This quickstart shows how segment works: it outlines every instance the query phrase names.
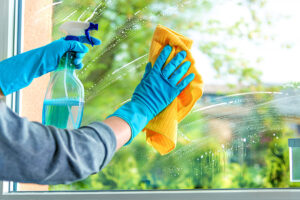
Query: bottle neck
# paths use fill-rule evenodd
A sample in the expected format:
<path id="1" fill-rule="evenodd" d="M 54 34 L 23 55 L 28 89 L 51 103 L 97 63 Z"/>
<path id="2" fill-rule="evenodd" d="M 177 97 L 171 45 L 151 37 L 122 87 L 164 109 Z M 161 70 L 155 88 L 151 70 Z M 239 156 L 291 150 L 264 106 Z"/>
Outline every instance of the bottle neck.
<path id="1" fill-rule="evenodd" d="M 70 52 L 67 52 L 61 57 L 60 62 L 58 66 L 56 71 L 66 70 L 66 71 L 70 73 L 74 73 L 75 75 L 75 70 L 76 68 L 74 64 L 73 65 L 73 60 L 75 56 L 75 52 L 68 51 Z"/>

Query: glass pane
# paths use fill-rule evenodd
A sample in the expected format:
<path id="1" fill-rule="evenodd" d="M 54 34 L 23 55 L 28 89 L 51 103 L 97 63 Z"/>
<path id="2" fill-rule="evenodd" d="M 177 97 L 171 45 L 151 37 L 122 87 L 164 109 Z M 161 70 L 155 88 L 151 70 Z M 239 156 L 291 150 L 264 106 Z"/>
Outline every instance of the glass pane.
<path id="1" fill-rule="evenodd" d="M 99 23 L 99 31 L 92 35 L 102 40 L 102 45 L 92 48 L 84 59 L 85 67 L 77 73 L 85 88 L 85 107 L 82 125 L 98 120 L 102 120 L 130 98 L 142 76 L 147 62 L 149 49 L 153 32 L 157 24 L 162 24 L 194 40 L 192 52 L 197 64 L 196 65 L 204 80 L 205 85 L 203 97 L 198 101 L 191 112 L 179 125 L 177 148 L 163 157 L 145 142 L 145 133 L 140 133 L 133 143 L 121 149 L 104 170 L 82 181 L 68 185 L 50 186 L 50 190 L 123 190 L 192 189 L 251 188 L 282 188 L 299 187 L 300 183 L 291 183 L 289 178 L 289 155 L 287 138 L 300 136 L 300 91 L 298 57 L 300 47 L 299 30 L 296 26 L 300 19 L 300 4 L 296 1 L 247 0 L 231 1 L 180 0 L 126 1 L 97 0 L 93 1 L 69 0 L 53 1 L 53 40 L 63 37 L 58 27 L 64 22 L 70 20 L 87 21 Z"/>

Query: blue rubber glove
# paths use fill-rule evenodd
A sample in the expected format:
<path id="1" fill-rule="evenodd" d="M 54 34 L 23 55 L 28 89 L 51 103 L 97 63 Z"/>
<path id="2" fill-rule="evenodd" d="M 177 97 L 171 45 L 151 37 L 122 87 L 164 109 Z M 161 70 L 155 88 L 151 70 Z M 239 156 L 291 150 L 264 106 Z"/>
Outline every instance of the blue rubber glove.
<path id="1" fill-rule="evenodd" d="M 85 36 L 80 36 L 78 41 L 60 39 L 53 42 L 45 46 L 23 53 L 0 62 L 0 87 L 4 95 L 6 95 L 28 86 L 32 81 L 33 79 L 41 76 L 56 69 L 59 63 L 61 57 L 68 51 L 72 51 L 76 52 L 76 56 L 74 60 L 74 65 L 75 63 L 77 69 L 83 68 L 82 59 L 89 49 L 82 43 L 90 44 L 90 43 Z M 95 38 L 91 38 L 95 45 L 100 45 L 101 41 Z"/>
<path id="2" fill-rule="evenodd" d="M 190 74 L 180 82 L 179 82 L 188 70 L 191 64 L 189 61 L 184 62 L 177 70 L 177 68 L 186 57 L 186 52 L 184 51 L 179 52 L 163 69 L 163 67 L 171 52 L 172 47 L 168 45 L 164 47 L 164 48 L 157 59 L 152 69 L 150 63 L 147 64 L 144 75 L 140 83 L 135 90 L 133 95 L 130 101 L 119 108 L 116 112 L 108 117 L 116 116 L 121 118 L 127 122 L 131 128 L 131 139 L 126 144 L 131 143 L 133 139 L 148 123 L 152 119 L 170 104 L 181 92 L 194 78 L 195 74 Z"/>

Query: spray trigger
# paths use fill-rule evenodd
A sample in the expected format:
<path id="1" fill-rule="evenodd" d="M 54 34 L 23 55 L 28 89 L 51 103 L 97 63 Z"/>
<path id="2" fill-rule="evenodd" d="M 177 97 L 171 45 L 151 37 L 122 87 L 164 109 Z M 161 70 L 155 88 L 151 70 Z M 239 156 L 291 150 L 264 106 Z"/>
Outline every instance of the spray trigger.
<path id="1" fill-rule="evenodd" d="M 85 34 L 88 40 L 91 44 L 93 47 L 94 43 L 91 38 L 89 32 L 91 30 L 98 30 L 98 24 L 95 24 L 90 22 L 89 26 L 86 30 L 85 28 Z"/>

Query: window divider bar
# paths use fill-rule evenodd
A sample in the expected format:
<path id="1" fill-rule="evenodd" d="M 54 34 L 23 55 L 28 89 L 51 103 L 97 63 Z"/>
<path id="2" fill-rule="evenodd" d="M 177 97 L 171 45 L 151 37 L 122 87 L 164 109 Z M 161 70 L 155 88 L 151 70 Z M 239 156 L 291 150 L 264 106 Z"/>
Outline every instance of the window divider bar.
<path id="1" fill-rule="evenodd" d="M 14 12 L 15 26 L 15 32 L 14 30 L 15 38 L 15 43 L 14 48 L 15 46 L 14 53 L 15 51 L 14 55 L 17 55 L 22 53 L 23 49 L 23 14 L 24 14 L 23 10 L 24 6 L 23 5 L 24 1 L 22 0 L 15 0 Z M 15 96 L 14 109 L 15 112 L 20 115 L 21 111 L 21 92 L 20 90 L 15 92 Z M 18 183 L 16 182 L 12 182 L 12 191 L 15 192 L 18 190 Z"/>

